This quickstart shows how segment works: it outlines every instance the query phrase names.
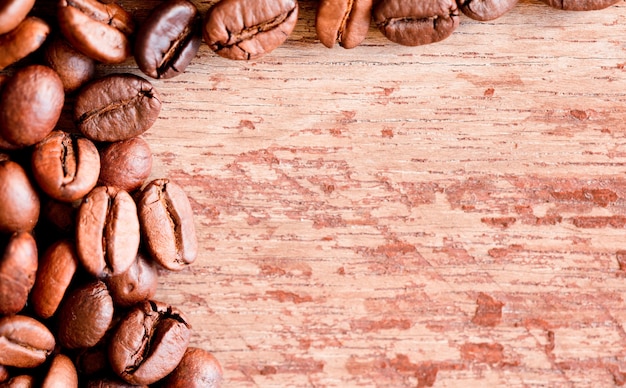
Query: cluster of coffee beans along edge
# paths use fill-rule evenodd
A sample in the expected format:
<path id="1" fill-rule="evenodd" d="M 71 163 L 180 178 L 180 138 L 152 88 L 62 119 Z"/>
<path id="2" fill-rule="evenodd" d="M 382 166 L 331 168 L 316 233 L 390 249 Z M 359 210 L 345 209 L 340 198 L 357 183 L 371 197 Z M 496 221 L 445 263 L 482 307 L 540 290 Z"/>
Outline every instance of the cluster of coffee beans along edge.
<path id="1" fill-rule="evenodd" d="M 96 0 L 59 1 L 55 21 L 50 22 L 32 15 L 37 8 L 34 0 L 0 1 L 0 69 L 10 66 L 0 77 L 0 387 L 207 387 L 219 387 L 223 372 L 219 360 L 207 349 L 191 346 L 192 328 L 183 311 L 155 298 L 160 271 L 180 271 L 193 263 L 198 255 L 198 244 L 190 201 L 183 189 L 168 178 L 151 179 L 152 154 L 148 143 L 141 137 L 156 121 L 163 105 L 159 93 L 149 81 L 134 74 L 124 73 L 95 78 L 97 64 L 122 62 L 131 55 L 130 35 L 143 39 L 144 45 L 136 45 L 144 54 L 141 70 L 157 79 L 176 75 L 197 52 L 199 39 L 193 38 L 197 9 L 187 1 L 164 2 L 137 31 L 132 16 L 116 3 L 103 3 Z M 65 105 L 70 104 L 75 128 L 59 128 L 59 120 Z M 175 46 L 155 62 L 146 60 L 164 49 L 163 35 L 173 32 L 182 39 L 173 42 L 167 37 L 165 49 Z"/>

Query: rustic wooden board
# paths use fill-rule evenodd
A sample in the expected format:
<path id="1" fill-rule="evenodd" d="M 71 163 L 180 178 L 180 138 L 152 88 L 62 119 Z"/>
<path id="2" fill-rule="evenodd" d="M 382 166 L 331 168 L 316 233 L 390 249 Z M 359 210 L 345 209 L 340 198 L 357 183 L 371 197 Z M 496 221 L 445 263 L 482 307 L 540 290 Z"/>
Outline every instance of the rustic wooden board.
<path id="1" fill-rule="evenodd" d="M 224 366 L 226 387 L 451 387 L 494 386 L 607 387 L 626 383 L 626 237 L 626 132 L 626 6 L 622 3 L 599 12 L 561 12 L 536 1 L 522 0 L 512 12 L 494 21 L 479 23 L 462 16 L 460 28 L 444 42 L 422 47 L 403 47 L 389 42 L 372 26 L 365 42 L 354 50 L 326 49 L 316 39 L 314 27 L 315 1 L 302 1 L 298 26 L 285 44 L 259 61 L 239 62 L 219 58 L 204 45 L 186 74 L 172 80 L 153 82 L 165 101 L 161 117 L 146 136 L 155 154 L 153 177 L 167 176 L 185 186 L 195 208 L 201 251 L 197 263 L 182 272 L 163 273 L 157 299 L 180 306 L 194 326 L 192 344 L 212 350 Z M 121 1 L 141 19 L 157 1 Z M 131 60 L 120 66 L 101 68 L 101 72 L 139 72 Z M 204 13 L 211 2 L 195 2 Z"/>

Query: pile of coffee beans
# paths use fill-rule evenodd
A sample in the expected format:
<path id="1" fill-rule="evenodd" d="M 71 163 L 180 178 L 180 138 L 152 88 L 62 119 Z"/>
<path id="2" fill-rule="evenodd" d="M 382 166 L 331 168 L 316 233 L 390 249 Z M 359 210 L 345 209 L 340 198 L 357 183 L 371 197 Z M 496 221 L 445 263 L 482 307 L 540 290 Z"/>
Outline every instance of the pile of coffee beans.
<path id="1" fill-rule="evenodd" d="M 96 0 L 60 0 L 55 21 L 29 15 L 35 1 L 13 0 L 0 2 L 0 68 L 11 66 L 0 77 L 0 387 L 218 387 L 222 378 L 222 367 L 211 351 L 191 346 L 192 328 L 183 311 L 155 298 L 159 271 L 179 271 L 191 265 L 199 254 L 191 204 L 183 188 L 167 178 L 151 179 L 152 154 L 148 143 L 141 137 L 158 119 L 162 104 L 161 96 L 150 82 L 134 74 L 111 74 L 95 79 L 97 65 L 123 62 L 135 51 L 139 68 L 152 78 L 169 78 L 181 73 L 196 54 L 200 41 L 197 9 L 190 2 L 176 0 L 162 3 L 137 31 L 132 16 L 116 3 L 102 3 Z M 65 108 L 70 111 L 74 125 L 61 129 L 60 118 Z M 133 45 L 131 35 L 140 43 Z"/>

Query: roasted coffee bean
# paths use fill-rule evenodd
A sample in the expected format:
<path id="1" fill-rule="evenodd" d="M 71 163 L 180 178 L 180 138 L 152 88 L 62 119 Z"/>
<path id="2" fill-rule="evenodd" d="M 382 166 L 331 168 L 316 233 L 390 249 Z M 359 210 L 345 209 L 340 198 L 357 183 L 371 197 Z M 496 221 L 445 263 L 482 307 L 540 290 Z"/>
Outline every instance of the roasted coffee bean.
<path id="1" fill-rule="evenodd" d="M 41 365 L 53 351 L 55 346 L 55 338 L 48 328 L 43 324 L 33 318 L 23 315 L 11 315 L 0 318 L 0 364 L 7 366 L 22 368 L 31 368 Z"/>
<path id="2" fill-rule="evenodd" d="M 128 270 L 121 274 L 112 276 L 105 279 L 107 285 L 116 306 L 127 307 L 150 299 L 155 295 L 158 282 L 158 274 L 156 264 L 142 253 L 138 253 L 137 257 Z"/>
<path id="3" fill-rule="evenodd" d="M 99 185 L 104 185 L 113 186 L 129 192 L 132 192 L 140 188 L 151 174 L 152 166 L 152 153 L 149 145 L 145 140 L 140 137 L 135 137 L 130 139 L 112 143 L 110 144 L 100 152 L 101 167 L 98 182 Z"/>
<path id="4" fill-rule="evenodd" d="M 298 15 L 298 0 L 222 0 L 210 8 L 205 17 L 203 32 L 204 40 L 214 52 L 225 58 L 243 60 L 256 59 L 272 51 L 284 43 L 295 27 Z"/>
<path id="5" fill-rule="evenodd" d="M 374 22 L 386 37 L 393 42 L 409 46 L 414 46 L 428 44 L 440 41 L 450 36 L 459 25 L 459 13 L 455 0 L 382 0 L 374 7 L 373 14 Z"/>
<path id="6" fill-rule="evenodd" d="M 459 9 L 467 16 L 475 20 L 482 21 L 486 21 L 493 20 L 505 14 L 515 7 L 519 0 L 456 0 Z"/>
<path id="7" fill-rule="evenodd" d="M 146 247 L 150 255 L 157 263 L 170 270 L 179 270 L 196 260 L 198 246 L 193 217 L 193 212 L 188 197 L 180 186 L 167 179 L 157 179 L 150 182 L 142 191 L 137 203 L 142 235 Z"/>
<path id="8" fill-rule="evenodd" d="M 35 0 L 4 0 L 0 2 L 0 34 L 5 34 L 17 27 L 26 17 L 34 5 Z"/>
<path id="9" fill-rule="evenodd" d="M 9 160 L 0 161 L 0 232 L 10 233 L 22 231 L 31 231 L 35 226 L 38 220 L 40 209 L 40 203 L 38 195 L 30 181 L 24 169 L 18 164 Z"/>
<path id="10" fill-rule="evenodd" d="M 157 6 L 137 32 L 134 54 L 137 65 L 144 73 L 153 78 L 171 78 L 183 72 L 197 53 L 201 40 L 198 19 L 198 10 L 194 4 L 186 0 L 168 0 Z"/>
<path id="11" fill-rule="evenodd" d="M 58 241 L 46 249 L 40 260 L 39 267 L 37 271 L 35 283 L 32 289 L 30 299 L 34 312 L 40 317 L 45 319 L 50 317 L 55 313 L 63 298 L 71 282 L 78 267 L 78 260 L 74 244 L 71 240 L 67 240 Z"/>
<path id="12" fill-rule="evenodd" d="M 0 384 L 0 388 L 34 388 L 37 386 L 35 376 L 27 375 L 20 375 L 13 377 L 5 383 Z"/>
<path id="13" fill-rule="evenodd" d="M 101 376 L 111 371 L 110 370 L 108 359 L 108 352 L 107 343 L 110 331 L 108 331 L 100 342 L 94 346 L 88 348 L 84 348 L 80 350 L 75 358 L 75 363 L 78 373 L 82 376 L 88 377 Z"/>
<path id="14" fill-rule="evenodd" d="M 63 237 L 74 236 L 76 218 L 80 201 L 69 203 L 46 198 L 46 202 L 41 207 L 42 218 L 49 223 L 49 226 L 53 226 Z"/>
<path id="15" fill-rule="evenodd" d="M 107 378 L 100 378 L 102 379 L 91 380 L 86 383 L 86 388 L 148 388 L 148 385 L 139 385 L 131 384 L 119 379 Z"/>
<path id="16" fill-rule="evenodd" d="M 62 83 L 56 72 L 47 66 L 37 65 L 32 65 L 20 69 L 5 83 L 0 98 L 0 136 L 9 143 L 17 147 L 25 147 L 35 144 L 47 136 L 53 129 L 60 117 L 65 97 Z"/>
<path id="17" fill-rule="evenodd" d="M 17 313 L 24 308 L 28 299 L 28 295 L 33 286 L 38 266 L 37 246 L 35 240 L 30 233 L 24 232 L 19 232 L 11 235 L 0 259 L 0 315 L 5 315 Z"/>
<path id="18" fill-rule="evenodd" d="M 365 39 L 371 22 L 372 0 L 321 0 L 318 5 L 315 24 L 317 36 L 325 46 L 331 48 L 338 42 L 343 47 L 347 49 L 353 48 L 357 46 Z"/>
<path id="19" fill-rule="evenodd" d="M 10 377 L 9 371 L 7 367 L 3 365 L 0 365 L 0 383 L 2 383 L 8 380 Z"/>
<path id="20" fill-rule="evenodd" d="M 218 388 L 221 383 L 223 375 L 222 367 L 214 355 L 204 349 L 193 347 L 189 347 L 185 353 L 181 361 L 176 368 L 165 380 L 163 387 L 170 388 Z"/>
<path id="21" fill-rule="evenodd" d="M 141 134 L 150 128 L 158 117 L 161 107 L 160 96 L 148 81 L 140 77 L 130 74 L 114 74 L 96 80 L 84 87 L 77 97 L 74 112 L 74 117 L 80 131 L 88 138 L 94 141 L 112 142 L 130 139 Z"/>
<path id="22" fill-rule="evenodd" d="M 113 371 L 126 381 L 133 384 L 144 384 L 148 385 L 159 381 L 173 371 L 182 358 L 188 346 L 190 334 L 190 327 L 182 313 L 175 308 L 164 303 L 153 301 L 148 301 L 139 305 L 132 310 L 118 323 L 109 345 L 109 358 Z"/>
<path id="23" fill-rule="evenodd" d="M 41 385 L 41 388 L 78 388 L 78 375 L 75 367 L 70 358 L 63 354 L 56 354 L 52 360 L 47 373 Z"/>
<path id="24" fill-rule="evenodd" d="M 105 284 L 101 281 L 94 281 L 75 289 L 61 305 L 58 314 L 58 340 L 61 345 L 70 349 L 84 348 L 96 345 L 101 339 L 109 328 L 113 319 L 114 308 L 112 299 Z"/>
<path id="25" fill-rule="evenodd" d="M 57 72 L 63 84 L 66 93 L 70 93 L 78 89 L 93 78 L 95 71 L 95 61 L 73 48 L 66 40 L 61 37 L 56 37 L 51 43 L 46 45 L 44 53 L 45 61 L 51 68 Z"/>
<path id="26" fill-rule="evenodd" d="M 39 18 L 35 17 L 28 17 L 19 24 L 16 28 L 5 34 L 0 36 L 0 70 L 24 58 L 42 46 L 50 32 L 50 28 L 46 22 Z"/>
<path id="27" fill-rule="evenodd" d="M 571 11 L 585 11 L 598 10 L 606 8 L 611 6 L 619 2 L 619 0 L 541 0 L 545 3 L 549 5 L 554 8 Z"/>
<path id="28" fill-rule="evenodd" d="M 96 186 L 100 170 L 100 160 L 99 153 L 95 145 L 88 139 L 61 131 L 53 131 L 35 146 L 31 159 L 33 175 L 40 188 L 47 194 L 54 199 L 66 202 L 71 202 L 82 198 Z"/>
<path id="29" fill-rule="evenodd" d="M 134 23 L 130 14 L 116 3 L 104 4 L 96 0 L 61 0 L 58 7 L 57 16 L 62 33 L 72 46 L 87 56 L 97 61 L 110 64 L 122 62 L 131 55 L 131 44 L 128 37 L 134 30 Z"/>
<path id="30" fill-rule="evenodd" d="M 140 230 L 136 206 L 132 197 L 125 191 L 108 186 L 98 186 L 86 196 L 79 209 L 76 228 L 77 252 L 81 263 L 88 273 L 99 278 L 123 273 L 128 269 L 136 258 L 140 240 Z"/>

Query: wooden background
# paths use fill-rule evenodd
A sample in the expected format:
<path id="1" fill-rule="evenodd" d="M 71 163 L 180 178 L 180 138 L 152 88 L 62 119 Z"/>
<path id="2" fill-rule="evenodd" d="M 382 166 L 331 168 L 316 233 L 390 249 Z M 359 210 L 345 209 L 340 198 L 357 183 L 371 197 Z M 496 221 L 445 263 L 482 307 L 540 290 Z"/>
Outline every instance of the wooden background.
<path id="1" fill-rule="evenodd" d="M 261 59 L 242 63 L 217 57 L 205 44 L 185 74 L 169 81 L 153 81 L 164 102 L 160 118 L 145 136 L 155 155 L 153 177 L 167 176 L 184 186 L 193 203 L 201 249 L 196 264 L 179 273 L 162 273 L 157 299 L 179 306 L 195 328 L 191 344 L 212 350 L 224 367 L 226 387 L 622 387 L 626 381 L 626 175 L 626 3 L 600 11 L 575 13 L 555 10 L 537 1 L 522 0 L 513 11 L 494 21 L 481 23 L 462 16 L 459 28 L 446 41 L 423 47 L 402 47 L 387 40 L 372 26 L 364 43 L 353 50 L 324 48 L 317 40 L 314 27 L 316 1 L 302 0 L 298 25 L 285 44 Z M 140 21 L 158 1 L 121 1 Z M 132 60 L 118 66 L 101 67 L 99 72 L 139 72 Z M 195 2 L 204 15 L 211 3 Z"/>

